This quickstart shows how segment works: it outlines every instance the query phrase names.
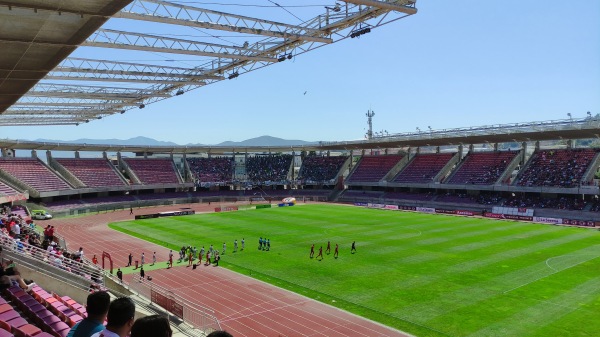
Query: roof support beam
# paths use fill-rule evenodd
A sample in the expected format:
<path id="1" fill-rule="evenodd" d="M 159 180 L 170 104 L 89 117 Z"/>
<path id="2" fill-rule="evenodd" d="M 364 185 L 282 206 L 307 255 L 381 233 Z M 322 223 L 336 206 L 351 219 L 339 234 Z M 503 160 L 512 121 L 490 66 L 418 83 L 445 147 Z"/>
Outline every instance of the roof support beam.
<path id="1" fill-rule="evenodd" d="M 87 81 L 102 82 L 125 83 L 139 83 L 141 84 L 148 83 L 185 86 L 186 85 L 203 85 L 203 82 L 197 81 L 178 80 L 176 79 L 171 80 L 167 79 L 145 78 L 121 77 L 96 77 L 92 76 L 60 75 L 54 75 L 54 73 L 50 73 L 44 77 L 44 80 L 77 81 Z"/>
<path id="2" fill-rule="evenodd" d="M 218 30 L 238 33 L 260 35 L 279 38 L 324 43 L 333 43 L 332 39 L 319 36 L 324 35 L 322 32 L 304 27 L 244 16 L 226 13 L 163 1 L 151 0 L 136 0 L 113 17 L 121 18 L 163 23 L 208 29 Z"/>
<path id="3" fill-rule="evenodd" d="M 161 77 L 185 79 L 196 80 L 203 80 L 207 79 L 212 80 L 220 80 L 224 78 L 222 76 L 195 74 L 166 73 L 135 71 L 114 70 L 78 68 L 58 66 L 49 75 L 56 75 L 56 73 L 84 73 L 98 75 L 109 75 L 132 76 L 147 78 Z"/>
<path id="4" fill-rule="evenodd" d="M 261 56 L 255 56 L 255 52 L 261 52 L 263 51 L 239 47 L 234 47 L 215 44 L 211 44 L 188 40 L 171 38 L 151 35 L 104 29 L 99 29 L 86 41 L 81 45 L 94 47 L 123 49 L 175 54 L 180 54 L 231 59 L 268 62 L 277 63 L 277 58 Z"/>
<path id="5" fill-rule="evenodd" d="M 4 116 L 26 116 L 30 115 L 33 116 L 50 115 L 57 116 L 55 115 L 76 116 L 80 116 L 91 117 L 99 115 L 105 115 L 112 114 L 120 112 L 120 110 L 82 110 L 78 109 L 68 110 L 61 110 L 59 111 L 43 109 L 33 110 L 18 110 L 10 109 L 1 114 Z"/>
<path id="6" fill-rule="evenodd" d="M 417 9 L 413 7 L 406 6 L 403 4 L 414 4 L 415 2 L 414 0 L 392 1 L 387 1 L 365 0 L 342 0 L 342 1 L 358 5 L 362 5 L 384 9 L 394 11 L 400 12 L 411 15 L 417 13 Z"/>

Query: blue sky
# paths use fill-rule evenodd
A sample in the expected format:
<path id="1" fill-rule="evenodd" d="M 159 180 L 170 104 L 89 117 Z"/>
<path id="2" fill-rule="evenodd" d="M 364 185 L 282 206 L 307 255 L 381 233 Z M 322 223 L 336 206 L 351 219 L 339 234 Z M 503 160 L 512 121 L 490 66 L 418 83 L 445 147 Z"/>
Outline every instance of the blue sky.
<path id="1" fill-rule="evenodd" d="M 263 135 L 302 140 L 351 140 L 363 138 L 366 126 L 365 112 L 370 108 L 375 111 L 374 131 L 385 130 L 391 133 L 412 131 L 430 126 L 435 129 L 568 118 L 567 113 L 583 118 L 587 111 L 600 114 L 600 0 L 559 1 L 496 1 L 466 0 L 459 2 L 436 0 L 418 0 L 418 14 L 377 29 L 357 39 L 349 39 L 239 77 L 214 84 L 146 107 L 79 126 L 7 127 L 0 129 L 3 138 L 28 139 L 128 138 L 142 136 L 183 144 L 192 143 L 213 144 L 229 140 L 238 141 Z M 265 16 L 259 9 L 231 7 L 218 9 Z M 295 24 L 295 19 L 279 8 L 274 19 Z M 96 49 L 91 52 L 76 51 L 74 55 L 104 57 L 104 50 Z M 136 23 L 110 22 L 108 24 L 129 30 L 136 29 Z M 310 4 L 332 5 L 335 1 L 319 0 Z M 282 4 L 305 3 L 301 1 L 278 1 Z M 270 4 L 268 0 L 253 0 L 252 3 Z M 303 14 L 301 9 L 292 9 L 293 13 Z M 190 59 L 171 54 L 170 58 Z M 122 60 L 130 60 L 129 56 L 123 53 Z"/>

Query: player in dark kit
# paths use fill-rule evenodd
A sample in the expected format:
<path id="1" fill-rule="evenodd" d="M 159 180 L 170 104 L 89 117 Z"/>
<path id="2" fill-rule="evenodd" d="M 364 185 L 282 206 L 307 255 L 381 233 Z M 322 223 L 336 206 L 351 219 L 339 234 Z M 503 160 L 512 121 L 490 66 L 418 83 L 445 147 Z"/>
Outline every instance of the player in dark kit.
<path id="1" fill-rule="evenodd" d="M 329 240 L 327 244 L 326 252 L 329 256 L 330 253 L 331 245 L 330 246 L 330 242 Z"/>
<path id="2" fill-rule="evenodd" d="M 353 241 L 351 248 L 351 253 L 354 254 L 356 252 L 355 241 Z"/>
<path id="3" fill-rule="evenodd" d="M 338 251 L 338 244 L 336 244 L 335 247 L 334 254 L 334 258 L 336 258 L 337 260 L 339 252 Z"/>
<path id="4" fill-rule="evenodd" d="M 310 258 L 313 258 L 314 256 L 314 244 L 312 244 L 310 254 Z"/>
<path id="5" fill-rule="evenodd" d="M 323 257 L 323 252 L 322 245 L 319 250 L 319 252 L 316 258 L 318 259 L 320 256 L 322 261 Z"/>

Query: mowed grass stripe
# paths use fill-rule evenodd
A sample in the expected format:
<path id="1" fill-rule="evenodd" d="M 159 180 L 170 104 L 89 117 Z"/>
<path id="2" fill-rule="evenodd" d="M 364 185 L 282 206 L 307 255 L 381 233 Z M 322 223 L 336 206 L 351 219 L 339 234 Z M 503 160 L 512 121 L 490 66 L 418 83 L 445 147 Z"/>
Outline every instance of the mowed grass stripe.
<path id="1" fill-rule="evenodd" d="M 147 239 L 162 240 L 168 247 L 213 245 L 219 249 L 225 241 L 229 250 L 221 262 L 224 266 L 400 329 L 421 336 L 468 336 L 495 324 L 499 324 L 519 312 L 544 303 L 551 297 L 575 287 L 590 277 L 585 273 L 578 277 L 581 268 L 598 260 L 585 261 L 599 249 L 600 233 L 596 231 L 483 219 L 376 210 L 334 205 L 303 205 L 296 207 L 225 213 L 215 213 L 175 218 L 167 218 L 112 224 L 111 227 L 126 229 L 128 233 Z M 544 328 L 544 333 L 559 334 L 567 327 L 577 326 L 576 334 L 589 335 L 600 328 L 600 323 L 573 325 L 564 317 L 585 317 L 580 315 L 566 314 L 556 318 L 564 324 Z M 324 250 L 328 239 L 332 244 L 332 252 L 321 261 L 308 258 L 310 244 L 315 243 L 317 252 L 321 245 Z M 264 252 L 257 249 L 259 236 L 271 238 L 272 251 Z M 246 238 L 246 251 L 232 254 L 233 239 Z M 337 242 L 340 246 L 340 259 L 332 259 L 333 248 Z M 350 243 L 357 240 L 358 254 L 350 255 Z M 597 303 L 600 295 L 593 293 L 589 303 Z M 516 330 L 522 336 L 528 336 L 527 328 Z M 558 280 L 568 281 L 569 287 L 561 286 Z M 481 319 L 473 319 L 472 314 L 482 313 Z"/>

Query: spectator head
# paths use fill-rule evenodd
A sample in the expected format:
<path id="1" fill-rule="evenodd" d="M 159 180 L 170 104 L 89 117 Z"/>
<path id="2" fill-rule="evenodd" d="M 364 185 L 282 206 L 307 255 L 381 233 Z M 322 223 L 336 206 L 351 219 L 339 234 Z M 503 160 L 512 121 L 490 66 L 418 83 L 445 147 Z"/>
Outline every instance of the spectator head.
<path id="1" fill-rule="evenodd" d="M 111 331 L 123 329 L 129 331 L 134 322 L 135 310 L 135 303 L 128 297 L 121 297 L 111 302 L 109 308 L 107 318 L 107 326 L 115 330 L 111 330 Z"/>
<path id="2" fill-rule="evenodd" d="M 226 331 L 214 331 L 208 335 L 206 336 L 209 337 L 234 337 L 231 334 Z"/>
<path id="3" fill-rule="evenodd" d="M 110 304 L 110 296 L 107 292 L 103 291 L 98 291 L 88 295 L 87 299 L 86 310 L 89 316 L 89 317 L 101 319 L 103 322 L 108 312 Z"/>
<path id="4" fill-rule="evenodd" d="M 136 320 L 131 330 L 131 337 L 172 337 L 172 331 L 168 320 L 166 317 L 158 315 L 151 315 Z"/>

